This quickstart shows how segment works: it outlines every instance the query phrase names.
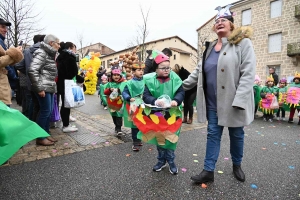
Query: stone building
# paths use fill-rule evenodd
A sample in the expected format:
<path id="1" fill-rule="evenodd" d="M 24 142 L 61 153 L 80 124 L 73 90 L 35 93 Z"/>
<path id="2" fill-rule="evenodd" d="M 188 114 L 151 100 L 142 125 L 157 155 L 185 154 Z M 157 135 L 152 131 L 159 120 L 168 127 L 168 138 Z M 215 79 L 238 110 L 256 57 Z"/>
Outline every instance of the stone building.
<path id="1" fill-rule="evenodd" d="M 289 79 L 293 76 L 296 71 L 300 73 L 300 0 L 243 0 L 232 3 L 231 11 L 237 13 L 234 17 L 236 27 L 245 26 L 251 26 L 254 30 L 252 41 L 257 59 L 256 72 L 264 81 L 269 74 L 268 71 L 269 67 L 276 67 L 276 72 L 280 78 L 285 77 Z M 205 40 L 213 40 L 217 38 L 215 33 L 212 32 L 212 29 L 215 17 L 215 15 L 198 29 L 198 46 L 200 57 L 203 50 L 202 46 Z"/>
<path id="2" fill-rule="evenodd" d="M 89 45 L 89 46 L 84 47 L 80 49 L 77 49 L 77 53 L 79 56 L 79 60 L 86 56 L 90 52 L 99 52 L 102 56 L 107 55 L 115 52 L 115 51 L 99 42 L 99 43 Z"/>
<path id="3" fill-rule="evenodd" d="M 145 43 L 146 48 L 147 50 L 151 50 L 156 49 L 161 51 L 165 48 L 169 48 L 172 52 L 172 57 L 170 57 L 170 63 L 172 68 L 175 64 L 183 65 L 185 69 L 186 69 L 191 72 L 196 66 L 197 62 L 195 58 L 197 54 L 197 49 L 179 37 L 177 36 L 171 36 L 173 37 L 164 38 L 157 40 L 152 41 Z M 102 65 L 106 68 L 110 67 L 110 62 L 114 60 L 118 59 L 119 55 L 127 53 L 136 47 L 136 46 L 133 47 L 125 49 L 106 55 L 102 55 L 101 57 Z M 136 52 L 139 56 L 140 59 L 141 57 L 140 52 Z"/>

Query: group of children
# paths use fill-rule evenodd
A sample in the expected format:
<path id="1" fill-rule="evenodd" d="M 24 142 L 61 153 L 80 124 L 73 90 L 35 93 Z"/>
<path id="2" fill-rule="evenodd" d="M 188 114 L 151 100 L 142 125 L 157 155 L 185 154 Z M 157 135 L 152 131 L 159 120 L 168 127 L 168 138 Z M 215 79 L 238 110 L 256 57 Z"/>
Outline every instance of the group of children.
<path id="1" fill-rule="evenodd" d="M 184 91 L 181 85 L 182 82 L 178 75 L 171 71 L 169 58 L 161 52 L 154 50 L 152 54 L 153 60 L 153 66 L 157 72 L 155 72 L 144 75 L 145 64 L 136 59 L 132 62 L 128 61 L 128 57 L 120 56 L 120 61 L 127 61 L 127 67 L 131 68 L 132 79 L 128 80 L 122 74 L 119 63 L 114 63 L 111 68 L 111 77 L 109 81 L 106 76 L 102 76 L 102 82 L 99 88 L 99 95 L 104 108 L 108 107 L 115 126 L 115 134 L 118 136 L 124 135 L 121 129 L 124 120 L 124 126 L 131 128 L 132 140 L 133 140 L 132 151 L 141 151 L 142 141 L 157 145 L 158 155 L 158 163 L 153 167 L 153 171 L 160 172 L 168 162 L 170 174 L 178 174 L 178 169 L 174 163 L 175 151 L 182 121 L 181 114 L 179 108 L 184 98 Z M 169 96 L 170 102 L 163 101 L 161 96 Z M 133 55 L 131 57 L 135 58 L 137 56 Z M 120 62 L 125 66 L 126 63 Z"/>
<path id="2" fill-rule="evenodd" d="M 266 85 L 262 87 L 260 85 L 260 80 L 258 76 L 256 76 L 253 88 L 254 90 L 255 107 L 255 111 L 254 116 L 258 110 L 263 111 L 263 120 L 266 121 L 273 122 L 273 118 L 275 113 L 276 113 L 277 120 L 285 121 L 285 112 L 289 110 L 290 114 L 288 120 L 289 123 L 293 123 L 293 117 L 297 108 L 299 118 L 298 125 L 300 125 L 300 73 L 296 72 L 292 82 L 289 84 L 287 84 L 287 80 L 284 78 L 280 79 L 278 88 L 274 83 L 274 80 L 272 76 L 267 77 Z"/>

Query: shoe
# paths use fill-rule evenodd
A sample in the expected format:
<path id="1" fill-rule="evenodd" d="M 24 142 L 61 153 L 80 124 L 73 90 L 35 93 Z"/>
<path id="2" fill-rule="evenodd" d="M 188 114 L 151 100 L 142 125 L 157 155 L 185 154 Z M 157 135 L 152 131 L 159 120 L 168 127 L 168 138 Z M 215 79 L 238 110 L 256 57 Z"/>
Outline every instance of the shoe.
<path id="1" fill-rule="evenodd" d="M 271 119 L 267 120 L 270 122 L 273 122 L 273 120 Z"/>
<path id="2" fill-rule="evenodd" d="M 175 164 L 176 163 L 172 162 L 167 164 L 169 164 L 169 169 L 170 173 L 174 175 L 178 174 L 178 169 Z"/>
<path id="3" fill-rule="evenodd" d="M 132 150 L 135 151 L 139 151 L 140 150 L 140 146 L 138 144 L 134 143 L 132 147 Z"/>
<path id="4" fill-rule="evenodd" d="M 293 119 L 290 119 L 289 117 L 288 123 L 293 123 Z"/>
<path id="5" fill-rule="evenodd" d="M 120 130 L 118 130 L 116 134 L 118 135 L 116 136 L 121 136 L 126 135 Z"/>
<path id="6" fill-rule="evenodd" d="M 71 116 L 70 115 L 69 119 L 71 122 L 75 122 L 76 120 L 76 118 L 75 118 Z"/>
<path id="7" fill-rule="evenodd" d="M 300 125 L 300 119 L 298 122 L 298 125 Z"/>
<path id="8" fill-rule="evenodd" d="M 107 107 L 104 107 L 104 110 L 107 110 Z"/>
<path id="9" fill-rule="evenodd" d="M 69 125 L 70 126 L 64 127 L 63 128 L 63 132 L 65 132 L 65 133 L 78 131 L 78 128 L 74 127 L 73 127 Z"/>
<path id="10" fill-rule="evenodd" d="M 36 139 L 36 145 L 49 146 L 54 145 L 54 142 L 51 141 L 46 138 L 44 139 Z"/>
<path id="11" fill-rule="evenodd" d="M 245 175 L 241 168 L 241 165 L 234 165 L 233 163 L 233 173 L 235 178 L 240 181 L 243 182 L 245 181 Z"/>
<path id="12" fill-rule="evenodd" d="M 266 118 L 262 118 L 264 119 L 262 120 L 266 122 L 268 120 Z"/>
<path id="13" fill-rule="evenodd" d="M 285 118 L 281 118 L 282 121 L 286 121 L 286 119 Z"/>
<path id="14" fill-rule="evenodd" d="M 278 122 L 279 121 L 282 119 L 279 117 L 276 118 Z"/>
<path id="15" fill-rule="evenodd" d="M 159 162 L 153 167 L 153 171 L 157 172 L 161 171 L 165 166 L 166 168 L 166 162 L 157 161 Z"/>
<path id="16" fill-rule="evenodd" d="M 192 176 L 191 179 L 192 180 L 196 183 L 202 183 L 213 182 L 214 180 L 214 172 L 212 171 L 208 171 L 204 170 L 198 175 Z"/>
<path id="17" fill-rule="evenodd" d="M 185 116 L 182 121 L 182 123 L 187 123 L 187 116 Z"/>
<path id="18" fill-rule="evenodd" d="M 55 139 L 51 136 L 47 137 L 48 140 L 52 142 L 56 142 L 59 141 Z"/>
<path id="19" fill-rule="evenodd" d="M 192 116 L 190 119 L 189 117 L 189 121 L 188 119 L 187 124 L 192 124 L 193 120 Z"/>

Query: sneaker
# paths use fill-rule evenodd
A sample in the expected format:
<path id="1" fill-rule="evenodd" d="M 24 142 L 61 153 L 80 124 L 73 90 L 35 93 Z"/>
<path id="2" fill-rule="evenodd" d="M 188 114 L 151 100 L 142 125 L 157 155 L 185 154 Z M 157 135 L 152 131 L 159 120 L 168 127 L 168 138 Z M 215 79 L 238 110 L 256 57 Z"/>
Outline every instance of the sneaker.
<path id="1" fill-rule="evenodd" d="M 140 149 L 140 148 L 137 144 L 133 144 L 132 149 L 134 151 L 139 151 Z"/>
<path id="2" fill-rule="evenodd" d="M 264 119 L 262 120 L 266 122 L 268 120 L 266 118 L 262 118 Z"/>
<path id="3" fill-rule="evenodd" d="M 170 163 L 169 164 L 169 169 L 170 173 L 174 175 L 178 174 L 178 169 L 175 164 L 174 162 Z"/>
<path id="4" fill-rule="evenodd" d="M 126 135 L 120 130 L 118 131 L 117 132 L 117 136 L 121 136 Z"/>
<path id="5" fill-rule="evenodd" d="M 276 118 L 278 122 L 279 121 L 282 119 L 279 117 Z"/>
<path id="6" fill-rule="evenodd" d="M 63 132 L 67 133 L 68 132 L 73 132 L 78 131 L 78 128 L 74 127 L 73 127 L 69 125 L 70 126 L 64 127 L 63 128 Z"/>
<path id="7" fill-rule="evenodd" d="M 273 122 L 273 120 L 271 119 L 267 120 L 270 122 Z"/>
<path id="8" fill-rule="evenodd" d="M 293 123 L 293 119 L 289 119 L 288 122 L 289 123 Z"/>
<path id="9" fill-rule="evenodd" d="M 286 121 L 286 119 L 285 118 L 281 118 L 282 121 Z"/>
<path id="10" fill-rule="evenodd" d="M 104 110 L 107 110 L 107 107 L 104 107 Z"/>
<path id="11" fill-rule="evenodd" d="M 71 116 L 69 118 L 71 122 L 75 122 L 76 120 L 77 119 Z"/>
<path id="12" fill-rule="evenodd" d="M 158 172 L 160 172 L 165 166 L 166 168 L 166 163 L 164 162 L 165 163 L 161 162 L 159 162 L 153 167 L 153 171 Z"/>

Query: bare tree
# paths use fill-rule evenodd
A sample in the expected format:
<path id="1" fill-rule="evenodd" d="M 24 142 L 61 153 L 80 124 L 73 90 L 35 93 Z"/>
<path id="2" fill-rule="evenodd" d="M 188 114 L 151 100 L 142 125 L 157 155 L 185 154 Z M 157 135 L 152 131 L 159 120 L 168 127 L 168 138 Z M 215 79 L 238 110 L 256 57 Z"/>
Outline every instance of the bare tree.
<path id="1" fill-rule="evenodd" d="M 84 33 L 82 31 L 81 33 L 77 33 L 76 38 L 77 52 L 79 55 L 79 59 L 81 59 L 86 55 L 87 51 L 85 48 L 86 46 L 91 45 L 92 45 L 92 41 L 88 42 L 85 41 Z"/>
<path id="2" fill-rule="evenodd" d="M 150 9 L 150 8 L 146 11 L 148 12 L 144 12 L 144 11 L 140 4 L 140 11 L 142 15 L 143 22 L 141 25 L 137 25 L 137 34 L 132 40 L 128 42 L 128 48 L 138 46 L 140 46 L 139 57 L 140 60 L 143 61 L 146 59 L 146 49 L 147 51 L 146 38 L 148 37 L 149 33 L 148 24 L 148 20 Z"/>
<path id="3" fill-rule="evenodd" d="M 41 20 L 40 15 L 42 13 L 34 13 L 34 9 L 35 5 L 31 0 L 0 0 L 0 16 L 7 21 L 11 22 L 12 25 L 9 28 L 6 43 L 7 41 L 7 46 L 12 46 L 10 45 L 18 46 L 19 42 L 22 41 L 25 45 L 28 41 L 32 39 L 35 34 L 39 33 L 45 29 L 43 28 L 39 28 L 37 23 Z"/>

